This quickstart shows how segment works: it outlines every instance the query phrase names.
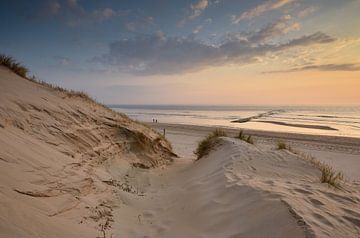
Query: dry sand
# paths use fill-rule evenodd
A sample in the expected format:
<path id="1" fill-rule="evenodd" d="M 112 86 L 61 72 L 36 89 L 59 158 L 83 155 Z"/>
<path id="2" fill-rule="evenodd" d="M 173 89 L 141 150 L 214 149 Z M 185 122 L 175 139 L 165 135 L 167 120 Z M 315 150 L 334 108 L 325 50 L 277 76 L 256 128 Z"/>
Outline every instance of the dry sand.
<path id="1" fill-rule="evenodd" d="M 126 117 L 87 99 L 54 90 L 19 77 L 5 68 L 0 67 L 0 237 L 97 237 L 110 230 L 113 219 L 114 204 L 118 201 L 115 191 L 119 190 L 134 193 L 139 193 L 127 184 L 126 170 L 133 170 L 134 166 L 151 167 L 169 163 L 172 159 L 169 145 L 153 130 Z"/>
<path id="2" fill-rule="evenodd" d="M 359 141 L 346 138 L 316 137 L 251 131 L 256 141 L 255 146 L 233 138 L 220 138 L 218 144 L 209 156 L 195 162 L 193 152 L 197 144 L 212 128 L 157 124 L 156 128 L 161 131 L 166 126 L 166 136 L 172 143 L 180 158 L 172 158 L 169 145 L 153 130 L 128 118 L 82 98 L 72 97 L 22 79 L 5 69 L 0 68 L 0 237 L 155 237 L 222 237 L 226 238 L 247 237 L 360 237 L 360 210 L 359 167 Z M 297 149 L 313 150 L 324 155 L 323 160 L 333 157 L 332 163 L 342 169 L 349 180 L 339 190 L 319 182 L 320 171 L 298 156 L 288 151 L 275 151 L 274 146 L 278 139 L 286 140 Z M 343 163 L 349 155 L 354 157 Z M 344 158 L 335 158 L 337 154 Z"/>

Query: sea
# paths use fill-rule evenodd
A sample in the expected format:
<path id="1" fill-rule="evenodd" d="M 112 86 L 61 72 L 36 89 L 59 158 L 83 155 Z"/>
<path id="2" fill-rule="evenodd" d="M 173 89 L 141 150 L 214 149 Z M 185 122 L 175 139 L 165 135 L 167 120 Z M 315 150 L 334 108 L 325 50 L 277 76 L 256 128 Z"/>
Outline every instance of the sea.
<path id="1" fill-rule="evenodd" d="M 144 122 L 152 122 L 190 125 L 194 125 L 237 128 L 284 132 L 310 134 L 356 137 L 360 137 L 360 106 L 277 106 L 245 105 L 147 105 L 108 105 L 114 110 L 127 114 L 130 118 Z"/>

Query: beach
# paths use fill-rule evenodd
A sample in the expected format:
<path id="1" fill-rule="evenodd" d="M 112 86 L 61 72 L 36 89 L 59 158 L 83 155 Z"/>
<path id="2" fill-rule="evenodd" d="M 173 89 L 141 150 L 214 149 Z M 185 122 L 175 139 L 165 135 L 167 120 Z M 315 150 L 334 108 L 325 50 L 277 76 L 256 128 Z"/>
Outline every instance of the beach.
<path id="1" fill-rule="evenodd" d="M 262 131 L 290 133 L 294 134 L 317 135 L 348 137 L 353 137 L 360 138 L 360 106 L 311 106 L 289 105 L 277 106 L 279 105 L 107 105 L 112 109 L 126 114 L 133 119 L 149 123 L 156 119 L 160 123 L 166 123 L 183 125 L 214 126 L 225 128 L 245 129 Z"/>
<path id="2" fill-rule="evenodd" d="M 359 138 L 339 136 L 252 129 L 244 128 L 242 137 L 236 138 L 241 128 L 163 123 L 163 119 L 156 122 L 136 121 L 93 100 L 84 93 L 71 91 L 18 76 L 6 68 L 0 68 L 0 237 L 48 238 L 67 237 L 137 238 L 152 237 L 196 238 L 279 237 L 358 237 L 360 233 L 360 146 Z M 199 143 L 204 140 L 209 142 L 206 153 L 194 155 Z M 333 176 L 324 179 L 324 168 Z M 280 141 L 284 147 L 278 149 Z M 217 135 L 211 134 L 217 128 Z"/>
<path id="3" fill-rule="evenodd" d="M 275 148 L 278 141 L 288 143 L 294 149 L 307 154 L 315 156 L 316 158 L 329 164 L 344 172 L 349 180 L 360 181 L 360 153 L 360 139 L 351 137 L 327 136 L 278 132 L 245 129 L 245 133 L 253 137 L 257 146 L 264 148 Z M 194 152 L 199 141 L 203 139 L 207 135 L 217 128 L 222 128 L 229 135 L 233 137 L 237 135 L 240 129 L 228 128 L 212 126 L 203 126 L 176 124 L 157 123 L 149 123 L 149 125 L 157 129 L 161 133 L 166 129 L 166 137 L 172 142 L 176 152 L 183 157 L 195 158 Z"/>

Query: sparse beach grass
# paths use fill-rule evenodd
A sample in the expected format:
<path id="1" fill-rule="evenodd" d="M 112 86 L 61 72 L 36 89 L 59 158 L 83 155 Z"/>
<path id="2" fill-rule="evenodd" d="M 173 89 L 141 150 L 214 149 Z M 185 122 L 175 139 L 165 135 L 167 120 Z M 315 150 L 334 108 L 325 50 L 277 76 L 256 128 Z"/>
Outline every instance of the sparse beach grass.
<path id="1" fill-rule="evenodd" d="M 243 130 L 240 130 L 239 133 L 235 138 L 239 139 L 251 144 L 254 144 L 254 142 L 251 135 L 247 136 L 245 135 Z"/>
<path id="2" fill-rule="evenodd" d="M 34 76 L 30 77 L 27 77 L 27 73 L 29 72 L 28 68 L 26 67 L 21 63 L 16 60 L 12 57 L 7 55 L 1 54 L 0 55 L 0 65 L 6 67 L 13 72 L 22 77 L 28 80 L 59 92 L 63 92 L 64 93 L 69 97 L 77 97 L 100 104 L 97 102 L 87 94 L 85 92 L 73 90 L 69 90 L 62 87 L 39 80 Z"/>
<path id="3" fill-rule="evenodd" d="M 282 150 L 289 149 L 290 150 L 291 149 L 290 146 L 289 146 L 283 142 L 279 141 L 277 144 L 277 148 L 278 150 Z"/>
<path id="4" fill-rule="evenodd" d="M 26 78 L 29 71 L 26 67 L 12 57 L 7 55 L 1 54 L 0 55 L 0 65 L 7 67 L 9 69 L 18 75 L 24 78 Z"/>
<path id="5" fill-rule="evenodd" d="M 219 137 L 227 136 L 225 132 L 226 131 L 224 131 L 220 129 L 215 129 L 215 131 L 214 131 L 207 136 L 206 138 L 199 142 L 196 151 L 194 152 L 196 156 L 197 154 L 197 160 L 198 160 L 205 156 L 209 154 L 212 149 L 214 149 L 214 148 L 216 144 L 216 139 Z"/>
<path id="6" fill-rule="evenodd" d="M 284 142 L 278 142 L 277 147 L 278 150 L 287 150 L 297 155 L 301 158 L 307 161 L 311 164 L 313 165 L 321 171 L 321 175 L 320 180 L 321 183 L 326 183 L 336 188 L 340 188 L 341 187 L 341 183 L 344 179 L 343 173 L 335 170 L 333 167 L 325 163 L 320 161 L 314 157 L 294 150 Z"/>

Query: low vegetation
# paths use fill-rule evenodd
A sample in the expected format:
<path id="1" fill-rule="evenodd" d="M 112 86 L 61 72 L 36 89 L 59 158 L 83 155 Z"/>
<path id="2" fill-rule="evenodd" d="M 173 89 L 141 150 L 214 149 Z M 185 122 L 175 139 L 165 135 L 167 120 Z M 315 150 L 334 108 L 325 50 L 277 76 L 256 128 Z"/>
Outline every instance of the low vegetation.
<path id="1" fill-rule="evenodd" d="M 18 62 L 13 58 L 11 56 L 3 55 L 5 54 L 0 54 L 0 65 L 6 67 L 12 71 L 16 74 L 24 78 L 26 78 L 29 71 L 26 67 L 19 62 Z"/>
<path id="2" fill-rule="evenodd" d="M 252 135 L 247 136 L 245 135 L 243 130 L 240 130 L 239 133 L 235 138 L 239 139 L 251 144 L 254 144 L 254 142 L 251 136 Z"/>
<path id="3" fill-rule="evenodd" d="M 249 135 L 246 140 L 247 143 L 254 144 L 254 142 L 251 136 Z"/>
<path id="4" fill-rule="evenodd" d="M 13 57 L 2 54 L 0 54 L 0 65 L 6 67 L 13 72 L 18 75 L 28 80 L 59 92 L 63 92 L 64 93 L 69 97 L 77 97 L 85 99 L 91 101 L 96 101 L 82 91 L 68 90 L 59 86 L 48 83 L 44 81 L 39 80 L 34 76 L 30 77 L 26 76 L 29 71 L 24 65 L 14 59 Z M 95 103 L 99 104 L 98 102 Z"/>
<path id="5" fill-rule="evenodd" d="M 68 97 L 76 97 L 81 98 L 90 102 L 93 102 L 97 104 L 103 105 L 96 101 L 84 92 L 80 91 L 72 90 L 68 90 L 59 86 L 48 83 L 44 81 L 38 80 L 35 76 L 29 77 L 27 75 L 29 71 L 28 68 L 10 56 L 2 54 L 0 54 L 0 65 L 1 65 L 7 68 L 16 74 L 23 78 L 53 90 L 63 93 Z"/>
<path id="6" fill-rule="evenodd" d="M 223 130 L 219 129 L 217 129 L 211 133 L 204 139 L 198 143 L 198 146 L 195 152 L 194 152 L 197 157 L 198 160 L 205 156 L 209 154 L 211 150 L 213 150 L 217 143 L 217 138 L 220 137 L 226 136 L 226 134 Z"/>
<path id="7" fill-rule="evenodd" d="M 279 141 L 277 144 L 277 149 L 280 150 L 285 150 L 286 149 L 291 150 L 291 147 L 286 144 L 283 142 Z"/>
<path id="8" fill-rule="evenodd" d="M 95 99 L 91 98 L 89 95 L 82 91 L 70 90 L 64 88 L 57 85 L 51 84 L 41 80 L 37 80 L 35 76 L 33 76 L 27 80 L 37 83 L 53 90 L 64 93 L 67 97 L 76 97 L 80 98 L 100 104 L 100 103 L 95 101 Z"/>
<path id="9" fill-rule="evenodd" d="M 326 183 L 332 186 L 336 187 L 340 187 L 340 183 L 344 178 L 343 174 L 341 172 L 337 172 L 330 166 L 322 163 L 322 164 L 320 167 L 322 174 L 320 181 L 323 183 Z"/>
<path id="10" fill-rule="evenodd" d="M 320 180 L 321 183 L 326 183 L 334 187 L 339 188 L 341 187 L 341 183 L 344 179 L 344 177 L 342 173 L 337 171 L 332 167 L 331 166 L 320 161 L 315 158 L 315 157 L 298 152 L 294 150 L 289 146 L 283 142 L 278 142 L 277 149 L 281 150 L 285 149 L 290 151 L 293 153 L 298 155 L 303 159 L 307 161 L 311 164 L 313 165 L 321 171 L 321 175 Z"/>

